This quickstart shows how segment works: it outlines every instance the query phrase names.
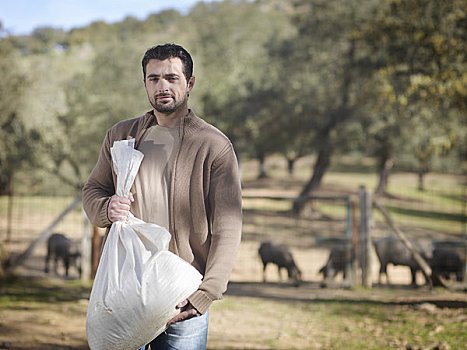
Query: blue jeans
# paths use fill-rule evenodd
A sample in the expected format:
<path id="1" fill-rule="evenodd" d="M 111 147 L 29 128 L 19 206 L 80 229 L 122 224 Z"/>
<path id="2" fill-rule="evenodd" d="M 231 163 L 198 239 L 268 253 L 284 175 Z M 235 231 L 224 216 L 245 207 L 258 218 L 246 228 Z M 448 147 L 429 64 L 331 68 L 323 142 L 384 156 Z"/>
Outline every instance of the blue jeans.
<path id="1" fill-rule="evenodd" d="M 162 333 L 150 343 L 151 350 L 205 350 L 207 343 L 208 326 L 209 318 L 209 310 L 203 315 L 184 321 L 175 323 L 171 325 Z M 145 349 L 149 349 L 148 344 Z"/>

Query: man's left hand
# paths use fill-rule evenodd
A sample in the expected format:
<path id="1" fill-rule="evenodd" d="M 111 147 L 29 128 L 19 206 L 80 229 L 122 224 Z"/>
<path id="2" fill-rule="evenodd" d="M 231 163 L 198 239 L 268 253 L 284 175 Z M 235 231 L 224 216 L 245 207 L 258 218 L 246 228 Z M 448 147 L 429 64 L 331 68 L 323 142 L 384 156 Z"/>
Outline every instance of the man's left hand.
<path id="1" fill-rule="evenodd" d="M 202 315 L 189 303 L 190 302 L 186 299 L 177 305 L 176 308 L 181 310 L 180 313 L 173 318 L 168 322 L 168 325 L 178 322 L 190 319 L 191 318 Z"/>

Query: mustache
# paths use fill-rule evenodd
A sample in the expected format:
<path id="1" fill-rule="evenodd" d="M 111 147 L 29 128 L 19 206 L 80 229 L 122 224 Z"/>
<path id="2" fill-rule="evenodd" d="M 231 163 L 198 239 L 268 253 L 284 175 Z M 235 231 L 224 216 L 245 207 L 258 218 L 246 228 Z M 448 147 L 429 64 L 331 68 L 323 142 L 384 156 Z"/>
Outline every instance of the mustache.
<path id="1" fill-rule="evenodd" d="M 173 97 L 173 95 L 169 93 L 160 93 L 153 96 L 156 98 L 156 99 L 162 97 Z"/>

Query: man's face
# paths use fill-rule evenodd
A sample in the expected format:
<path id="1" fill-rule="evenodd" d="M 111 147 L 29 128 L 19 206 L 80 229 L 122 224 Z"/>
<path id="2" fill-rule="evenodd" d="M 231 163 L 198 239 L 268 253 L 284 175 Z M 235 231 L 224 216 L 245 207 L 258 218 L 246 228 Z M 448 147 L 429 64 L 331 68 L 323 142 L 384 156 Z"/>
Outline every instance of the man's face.
<path id="1" fill-rule="evenodd" d="M 178 58 L 172 58 L 165 60 L 150 59 L 146 67 L 145 86 L 150 103 L 157 112 L 165 114 L 171 114 L 186 107 L 188 98 L 188 94 L 191 90 L 194 84 L 194 76 L 187 82 L 184 74 L 182 61 Z"/>

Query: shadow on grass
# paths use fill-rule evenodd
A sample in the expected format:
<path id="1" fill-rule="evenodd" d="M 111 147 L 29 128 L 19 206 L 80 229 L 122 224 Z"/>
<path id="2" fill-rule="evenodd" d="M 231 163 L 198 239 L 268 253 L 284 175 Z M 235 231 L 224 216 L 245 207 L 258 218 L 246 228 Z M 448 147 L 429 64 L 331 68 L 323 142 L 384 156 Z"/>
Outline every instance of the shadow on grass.
<path id="1" fill-rule="evenodd" d="M 390 212 L 408 216 L 423 218 L 427 218 L 435 220 L 444 220 L 461 223 L 465 222 L 466 219 L 464 215 L 460 214 L 452 213 L 447 213 L 432 211 L 404 208 L 392 206 L 387 206 L 387 208 Z"/>
<path id="2" fill-rule="evenodd" d="M 427 303 L 432 304 L 440 308 L 467 308 L 467 298 L 449 298 L 448 293 L 445 298 L 429 298 L 424 291 L 428 291 L 428 287 L 422 287 L 416 288 L 406 285 L 396 285 L 380 287 L 376 287 L 371 290 L 345 290 L 342 288 L 321 288 L 321 282 L 304 282 L 298 287 L 294 287 L 292 283 L 252 282 L 230 282 L 226 295 L 245 297 L 259 298 L 285 302 L 340 303 L 382 305 L 397 305 L 401 306 L 405 305 L 412 306 Z M 374 297 L 377 292 L 381 292 L 381 297 Z"/>
<path id="3" fill-rule="evenodd" d="M 36 302 L 45 303 L 70 302 L 88 298 L 90 293 L 90 287 L 84 284 L 79 280 L 65 280 L 38 278 L 27 278 L 14 275 L 0 279 L 0 300 L 7 300 L 17 302 Z"/>
<path id="4" fill-rule="evenodd" d="M 33 348 L 43 350 L 89 350 L 89 347 L 86 342 L 80 345 L 69 346 L 63 345 L 59 345 L 51 343 L 46 343 L 43 342 L 35 344 L 39 347 Z M 21 344 L 17 344 L 14 342 L 0 341 L 0 349 L 17 350 L 33 349 L 28 347 L 25 347 Z"/>
<path id="5" fill-rule="evenodd" d="M 462 204 L 466 201 L 466 200 L 465 196 L 461 193 L 457 193 L 459 194 L 441 194 L 440 196 L 443 198 L 458 202 Z"/>
<path id="6" fill-rule="evenodd" d="M 89 350 L 87 342 L 82 332 L 76 333 L 76 325 L 71 328 L 73 333 L 68 332 L 66 325 L 52 323 L 56 313 L 65 314 L 64 319 L 69 315 L 74 319 L 84 317 L 83 308 L 81 301 L 89 297 L 90 287 L 79 280 L 67 280 L 56 278 L 28 277 L 13 275 L 0 279 L 0 314 L 17 315 L 10 318 L 8 322 L 0 322 L 0 349 L 21 350 L 30 349 L 53 350 Z M 79 306 L 75 309 L 74 305 Z"/>

